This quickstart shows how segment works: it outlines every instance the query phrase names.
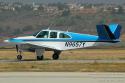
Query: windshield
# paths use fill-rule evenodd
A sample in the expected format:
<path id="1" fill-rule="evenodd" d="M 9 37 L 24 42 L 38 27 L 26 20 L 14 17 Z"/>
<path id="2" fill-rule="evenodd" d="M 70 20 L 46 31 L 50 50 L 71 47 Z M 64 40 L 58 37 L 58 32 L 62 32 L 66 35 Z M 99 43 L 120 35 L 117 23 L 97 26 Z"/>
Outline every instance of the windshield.
<path id="1" fill-rule="evenodd" d="M 44 31 L 40 32 L 37 36 L 37 38 L 48 38 L 48 36 L 49 32 L 47 31 Z"/>

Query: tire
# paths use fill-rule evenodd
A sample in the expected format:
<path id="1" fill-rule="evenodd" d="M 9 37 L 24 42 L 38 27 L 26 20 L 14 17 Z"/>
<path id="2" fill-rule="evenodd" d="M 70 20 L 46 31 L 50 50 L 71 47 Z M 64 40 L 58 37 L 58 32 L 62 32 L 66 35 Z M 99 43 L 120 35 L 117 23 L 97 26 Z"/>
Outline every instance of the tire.
<path id="1" fill-rule="evenodd" d="M 22 60 L 22 55 L 17 55 L 17 59 L 20 60 Z"/>
<path id="2" fill-rule="evenodd" d="M 54 59 L 52 60 L 58 60 L 59 59 L 59 55 L 57 54 L 53 54 L 52 58 Z"/>
<path id="3" fill-rule="evenodd" d="M 43 60 L 44 57 L 42 56 L 37 56 L 37 60 Z"/>

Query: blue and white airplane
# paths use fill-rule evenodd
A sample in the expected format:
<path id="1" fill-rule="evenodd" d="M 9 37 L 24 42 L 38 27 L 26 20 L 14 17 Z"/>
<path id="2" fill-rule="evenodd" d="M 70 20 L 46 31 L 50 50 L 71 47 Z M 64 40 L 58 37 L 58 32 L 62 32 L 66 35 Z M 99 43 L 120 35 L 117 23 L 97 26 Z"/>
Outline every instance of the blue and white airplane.
<path id="1" fill-rule="evenodd" d="M 97 46 L 102 44 L 115 43 L 120 42 L 119 37 L 120 37 L 121 27 L 119 24 L 112 24 L 108 25 L 100 24 L 101 25 L 97 25 L 97 31 L 98 35 L 82 34 L 71 32 L 65 31 L 53 30 L 45 29 L 47 30 L 42 30 L 36 33 L 32 36 L 28 36 L 22 37 L 11 38 L 7 40 L 5 40 L 5 42 L 12 43 L 14 43 L 16 46 L 17 51 L 18 55 L 17 54 L 17 59 L 20 60 L 22 59 L 22 51 L 32 51 L 36 53 L 36 56 L 37 60 L 43 60 L 44 56 L 43 55 L 44 51 L 47 50 L 54 51 L 54 55 L 53 53 L 52 58 L 55 60 L 59 59 L 59 56 L 62 51 L 67 50 L 82 48 L 90 47 L 93 46 Z"/>

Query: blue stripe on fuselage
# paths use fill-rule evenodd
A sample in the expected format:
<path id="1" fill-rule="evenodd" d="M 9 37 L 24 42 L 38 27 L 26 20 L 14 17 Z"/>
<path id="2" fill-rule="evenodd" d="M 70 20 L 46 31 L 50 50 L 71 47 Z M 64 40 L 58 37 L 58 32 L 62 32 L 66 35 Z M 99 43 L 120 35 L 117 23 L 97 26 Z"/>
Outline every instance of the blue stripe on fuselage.
<path id="1" fill-rule="evenodd" d="M 79 42 L 77 41 L 82 42 L 110 42 L 115 43 L 120 41 L 114 41 L 100 40 L 90 40 L 92 41 L 88 40 L 76 40 L 64 39 L 66 40 L 62 39 L 12 39 L 14 40 L 9 40 L 9 42 L 19 43 L 28 42 L 43 42 L 41 41 L 48 42 Z"/>
<path id="2" fill-rule="evenodd" d="M 48 42 L 46 41 L 51 42 L 62 42 L 75 41 L 89 42 L 112 42 L 114 41 L 110 41 L 103 39 L 99 39 L 99 37 L 94 35 L 84 34 L 75 33 L 71 32 L 66 32 L 64 33 L 68 35 L 72 38 L 63 38 L 65 39 L 61 38 L 62 39 L 58 38 L 59 39 L 55 38 L 56 39 L 52 38 L 41 38 L 27 39 L 20 39 L 12 38 L 8 40 L 11 42 L 17 43 L 28 42 L 37 42 L 44 41 Z"/>

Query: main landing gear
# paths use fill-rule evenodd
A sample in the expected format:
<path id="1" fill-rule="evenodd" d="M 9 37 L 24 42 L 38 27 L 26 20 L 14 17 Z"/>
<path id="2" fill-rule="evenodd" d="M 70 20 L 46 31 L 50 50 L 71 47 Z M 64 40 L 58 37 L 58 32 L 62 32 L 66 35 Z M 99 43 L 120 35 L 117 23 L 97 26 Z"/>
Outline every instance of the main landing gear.
<path id="1" fill-rule="evenodd" d="M 36 56 L 37 60 L 43 60 L 44 58 L 44 54 L 43 56 L 45 49 L 35 49 Z M 52 58 L 54 60 L 58 60 L 59 58 L 59 54 L 60 56 L 61 51 L 54 51 L 54 55 L 53 53 Z"/>
<path id="2" fill-rule="evenodd" d="M 58 60 L 59 58 L 59 54 L 60 56 L 61 51 L 54 51 L 54 54 L 52 56 L 53 60 Z"/>
<path id="3" fill-rule="evenodd" d="M 45 50 L 46 49 L 36 49 L 35 51 L 37 60 L 43 60 L 44 58 L 43 54 Z"/>
<path id="4" fill-rule="evenodd" d="M 44 58 L 43 54 L 44 54 L 45 49 L 35 49 L 36 57 L 37 60 L 43 60 Z M 23 56 L 22 55 L 22 50 L 18 48 L 20 47 L 17 45 L 16 44 L 17 55 L 18 53 L 17 58 L 17 60 L 22 60 Z M 58 60 L 59 58 L 59 54 L 60 56 L 61 51 L 59 51 L 55 50 L 53 55 L 52 56 L 53 61 L 54 60 Z"/>

